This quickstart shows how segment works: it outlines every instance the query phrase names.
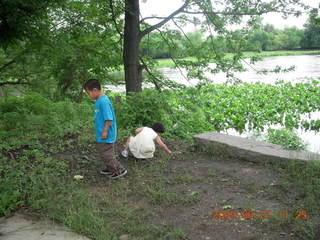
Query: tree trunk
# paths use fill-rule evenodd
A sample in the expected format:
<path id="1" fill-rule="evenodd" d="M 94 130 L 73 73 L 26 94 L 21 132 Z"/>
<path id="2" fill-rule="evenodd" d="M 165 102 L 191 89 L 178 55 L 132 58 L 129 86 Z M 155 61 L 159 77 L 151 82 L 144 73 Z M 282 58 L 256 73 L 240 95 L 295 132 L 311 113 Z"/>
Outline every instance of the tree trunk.
<path id="1" fill-rule="evenodd" d="M 139 7 L 139 0 L 125 0 L 125 16 L 124 39 L 123 58 L 125 74 L 126 89 L 127 95 L 131 92 L 139 92 L 142 90 L 141 75 L 139 68 L 139 40 L 140 42 L 139 35 L 140 31 L 139 22 L 139 16 L 140 12 Z"/>

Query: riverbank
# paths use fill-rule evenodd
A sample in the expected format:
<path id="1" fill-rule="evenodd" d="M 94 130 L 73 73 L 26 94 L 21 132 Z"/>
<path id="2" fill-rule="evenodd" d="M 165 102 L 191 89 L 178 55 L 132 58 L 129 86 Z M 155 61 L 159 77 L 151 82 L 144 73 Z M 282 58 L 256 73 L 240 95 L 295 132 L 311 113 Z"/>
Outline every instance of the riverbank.
<path id="1" fill-rule="evenodd" d="M 254 56 L 258 56 L 264 58 L 264 57 L 283 56 L 305 55 L 315 55 L 320 54 L 320 50 L 305 50 L 301 51 L 266 51 L 258 53 L 252 52 L 244 52 L 243 58 L 249 58 Z M 156 67 L 158 68 L 171 67 L 169 68 L 175 67 L 175 65 L 172 59 L 156 59 L 157 63 Z M 185 60 L 194 61 L 196 61 L 196 58 L 188 57 L 190 58 L 185 58 Z M 231 54 L 227 54 L 226 57 L 231 56 Z M 211 62 L 214 63 L 214 61 Z"/>

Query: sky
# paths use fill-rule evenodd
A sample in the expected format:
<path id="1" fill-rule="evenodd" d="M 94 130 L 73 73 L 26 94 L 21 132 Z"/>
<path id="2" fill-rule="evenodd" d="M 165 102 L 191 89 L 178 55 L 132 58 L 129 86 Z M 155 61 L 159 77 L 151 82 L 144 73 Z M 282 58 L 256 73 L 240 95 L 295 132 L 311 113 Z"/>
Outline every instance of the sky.
<path id="1" fill-rule="evenodd" d="M 167 16 L 181 6 L 182 6 L 182 0 L 140 0 L 140 5 L 141 15 L 144 17 L 155 15 L 160 16 Z M 277 29 L 282 29 L 287 26 L 290 27 L 295 26 L 301 29 L 303 28 L 304 23 L 306 23 L 308 16 L 305 14 L 298 17 L 288 17 L 287 19 L 283 19 L 280 14 L 271 13 L 269 14 L 263 15 L 264 21 L 263 19 L 263 24 L 269 23 L 274 25 Z M 302 0 L 302 2 L 314 8 L 319 7 L 320 0 Z M 191 25 L 186 27 L 185 31 L 187 32 L 196 30 Z M 157 22 L 155 22 L 148 22 L 153 24 Z"/>

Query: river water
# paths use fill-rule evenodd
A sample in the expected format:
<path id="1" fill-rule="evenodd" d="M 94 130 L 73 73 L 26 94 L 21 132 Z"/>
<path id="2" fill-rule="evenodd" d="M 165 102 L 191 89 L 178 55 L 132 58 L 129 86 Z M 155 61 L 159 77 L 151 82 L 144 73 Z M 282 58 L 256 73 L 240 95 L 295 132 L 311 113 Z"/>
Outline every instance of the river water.
<path id="1" fill-rule="evenodd" d="M 306 81 L 311 78 L 320 78 L 320 55 L 298 55 L 296 56 L 287 56 L 267 57 L 253 65 L 246 64 L 249 60 L 244 62 L 244 65 L 247 70 L 246 72 L 235 73 L 235 77 L 236 77 L 244 82 L 252 83 L 257 82 L 262 82 L 270 84 L 274 84 L 276 81 L 281 80 L 288 82 L 301 82 Z M 198 83 L 198 79 L 186 79 L 187 72 L 183 69 L 162 68 L 161 71 L 166 77 L 179 83 L 189 86 L 194 86 Z M 302 129 L 297 129 L 296 131 L 303 141 L 308 144 L 307 150 L 320 153 L 320 133 L 313 131 L 308 131 L 306 132 Z M 271 70 L 280 65 L 283 68 L 290 68 L 291 66 L 295 66 L 295 70 L 293 71 L 282 73 L 257 74 L 256 71 L 260 71 L 264 69 Z M 218 74 L 207 74 L 206 76 L 212 80 L 214 84 L 222 83 L 227 81 L 226 75 L 223 72 Z M 228 134 L 245 137 L 251 137 L 257 133 L 252 132 L 246 132 L 240 135 L 233 129 L 229 129 L 225 132 Z M 320 119 L 320 112 L 316 112 L 309 115 L 302 116 L 307 119 Z M 115 87 L 108 89 L 115 91 L 124 91 L 124 87 L 121 88 Z M 270 127 L 277 129 L 282 127 L 276 125 Z M 266 132 L 263 132 L 262 135 L 266 135 Z"/>
<path id="2" fill-rule="evenodd" d="M 265 58 L 261 61 L 257 62 L 255 65 L 249 64 L 249 60 L 245 60 L 243 64 L 247 71 L 245 72 L 235 73 L 235 76 L 244 82 L 252 83 L 257 82 L 262 82 L 271 84 L 279 80 L 289 81 L 293 82 L 298 81 L 302 81 L 307 78 L 320 78 L 320 55 L 300 55 L 296 56 L 287 56 L 269 57 Z M 182 84 L 190 86 L 195 86 L 199 81 L 196 79 L 187 80 L 185 77 L 187 75 L 186 70 L 180 69 L 162 68 L 161 70 L 164 75 L 170 79 Z M 257 74 L 256 70 L 260 71 L 264 69 L 271 70 L 280 65 L 283 68 L 290 68 L 291 66 L 295 66 L 295 70 L 290 72 L 282 73 Z M 225 73 L 213 74 L 208 73 L 206 76 L 211 79 L 212 79 L 213 83 L 222 83 L 227 81 Z"/>

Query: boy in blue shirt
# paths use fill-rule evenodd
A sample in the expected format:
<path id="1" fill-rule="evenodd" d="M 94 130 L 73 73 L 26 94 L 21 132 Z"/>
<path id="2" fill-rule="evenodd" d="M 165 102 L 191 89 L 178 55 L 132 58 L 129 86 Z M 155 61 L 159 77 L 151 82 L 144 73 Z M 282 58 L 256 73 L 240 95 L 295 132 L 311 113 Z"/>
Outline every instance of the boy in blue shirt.
<path id="1" fill-rule="evenodd" d="M 111 179 L 116 179 L 125 175 L 126 175 L 127 171 L 116 159 L 114 149 L 114 143 L 116 142 L 117 132 L 116 116 L 111 102 L 107 96 L 103 92 L 99 81 L 95 79 L 89 79 L 84 85 L 84 89 L 88 95 L 91 99 L 96 100 L 94 107 L 94 122 L 96 135 L 97 145 L 97 150 L 101 157 L 105 161 L 106 169 L 100 171 L 101 174 L 107 175 L 111 177 Z"/>

